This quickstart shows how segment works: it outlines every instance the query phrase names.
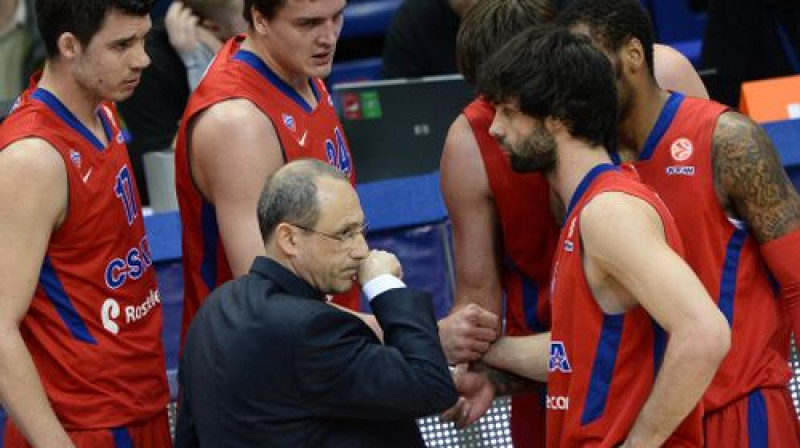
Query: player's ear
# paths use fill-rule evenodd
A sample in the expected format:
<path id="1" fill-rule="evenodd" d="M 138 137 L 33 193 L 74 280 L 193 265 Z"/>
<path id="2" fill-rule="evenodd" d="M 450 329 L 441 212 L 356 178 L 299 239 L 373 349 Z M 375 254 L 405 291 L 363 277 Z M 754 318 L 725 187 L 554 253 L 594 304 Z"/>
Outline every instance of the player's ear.
<path id="1" fill-rule="evenodd" d="M 72 32 L 63 32 L 58 38 L 56 43 L 59 50 L 60 55 L 67 60 L 73 60 L 83 51 L 83 47 L 77 37 Z"/>
<path id="2" fill-rule="evenodd" d="M 644 49 L 640 40 L 633 36 L 628 42 L 623 45 L 621 51 L 619 52 L 620 60 L 623 64 L 623 67 L 628 70 L 634 72 L 638 72 L 646 68 L 646 62 Z"/>
<path id="3" fill-rule="evenodd" d="M 269 20 L 253 5 L 251 8 L 251 13 L 253 28 L 256 33 L 260 35 L 264 35 L 268 34 L 269 24 Z"/>
<path id="4" fill-rule="evenodd" d="M 561 120 L 553 117 L 548 117 L 544 119 L 544 124 L 545 128 L 552 134 L 558 134 L 564 132 L 568 130 L 568 126 Z"/>

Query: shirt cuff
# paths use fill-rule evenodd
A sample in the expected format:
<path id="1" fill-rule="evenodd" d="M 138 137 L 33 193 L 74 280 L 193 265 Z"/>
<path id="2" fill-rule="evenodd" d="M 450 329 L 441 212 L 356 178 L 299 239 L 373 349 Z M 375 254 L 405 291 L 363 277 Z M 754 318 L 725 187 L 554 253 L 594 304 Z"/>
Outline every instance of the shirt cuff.
<path id="1" fill-rule="evenodd" d="M 406 286 L 404 282 L 398 278 L 390 274 L 382 274 L 369 281 L 363 286 L 362 290 L 370 302 L 377 296 L 391 289 L 401 288 L 405 288 Z"/>

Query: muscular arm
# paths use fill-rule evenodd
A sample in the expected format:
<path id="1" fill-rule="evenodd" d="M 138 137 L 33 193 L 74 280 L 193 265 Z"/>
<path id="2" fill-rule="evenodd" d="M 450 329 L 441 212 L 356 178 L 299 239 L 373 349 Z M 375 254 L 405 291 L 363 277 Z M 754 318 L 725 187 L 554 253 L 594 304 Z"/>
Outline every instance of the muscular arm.
<path id="1" fill-rule="evenodd" d="M 729 214 L 745 221 L 759 243 L 767 243 L 800 228 L 800 199 L 782 166 L 774 147 L 763 129 L 748 118 L 738 113 L 729 112 L 721 115 L 714 132 L 713 143 L 713 155 L 714 183 L 720 202 Z"/>
<path id="2" fill-rule="evenodd" d="M 800 332 L 800 273 L 796 268 L 800 262 L 800 197 L 788 177 L 771 142 L 763 129 L 748 118 L 737 113 L 729 112 L 720 116 L 714 132 L 713 145 L 713 160 L 715 188 L 719 199 L 728 214 L 746 222 L 749 229 L 761 245 L 761 251 L 768 266 L 781 286 L 785 305 L 789 315 L 796 341 Z"/>
<path id="3" fill-rule="evenodd" d="M 0 255 L 0 357 L 0 400 L 10 417 L 33 446 L 73 447 L 51 407 L 30 354 L 22 338 L 19 327 L 31 303 L 50 236 L 64 218 L 68 201 L 67 178 L 63 162 L 54 149 L 43 140 L 27 139 L 14 143 L 0 153 Z"/>
<path id="4" fill-rule="evenodd" d="M 251 103 L 240 98 L 216 104 L 197 118 L 191 131 L 191 149 L 190 156 L 193 179 L 207 200 L 215 206 L 218 225 L 225 252 L 234 277 L 245 275 L 256 256 L 266 254 L 258 225 L 256 211 L 259 195 L 268 177 L 284 164 L 284 158 L 277 135 L 270 120 Z"/>
<path id="5" fill-rule="evenodd" d="M 660 87 L 667 90 L 680 92 L 693 97 L 708 99 L 709 97 L 706 87 L 690 62 L 684 55 L 673 48 L 662 44 L 653 44 L 654 56 L 653 64 L 655 77 Z"/>
<path id="6" fill-rule="evenodd" d="M 618 313 L 640 304 L 669 336 L 663 361 L 652 390 L 637 418 L 626 443 L 636 446 L 661 446 L 701 398 L 729 347 L 730 331 L 726 321 L 692 270 L 666 243 L 661 219 L 651 206 L 640 199 L 621 193 L 606 193 L 598 196 L 585 207 L 581 215 L 581 234 L 585 250 L 584 267 L 595 297 L 604 310 L 619 307 Z"/>
<path id="7" fill-rule="evenodd" d="M 477 142 L 465 117 L 461 114 L 452 125 L 446 138 L 440 167 L 441 177 L 441 187 L 452 225 L 455 257 L 456 290 L 454 302 L 454 313 L 440 321 L 440 333 L 445 352 L 451 362 L 478 359 L 496 337 L 499 330 L 498 316 L 502 313 L 499 271 L 500 261 L 499 224 L 487 177 Z M 473 303 L 495 315 L 489 317 L 476 308 L 466 308 Z M 463 319 L 470 313 L 474 315 L 470 321 L 478 325 L 472 325 Z"/>

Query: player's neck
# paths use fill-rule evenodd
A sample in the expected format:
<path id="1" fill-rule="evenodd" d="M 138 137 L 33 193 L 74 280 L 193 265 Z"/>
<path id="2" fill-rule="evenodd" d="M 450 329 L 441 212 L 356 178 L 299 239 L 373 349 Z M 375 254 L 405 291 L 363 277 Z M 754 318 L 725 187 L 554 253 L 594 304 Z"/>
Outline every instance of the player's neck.
<path id="1" fill-rule="evenodd" d="M 563 137 L 557 136 L 558 147 L 557 154 L 557 160 L 555 169 L 547 174 L 548 180 L 564 204 L 570 204 L 573 197 L 580 183 L 592 169 L 599 165 L 612 163 L 606 149 L 599 146 L 591 146 L 583 141 L 574 139 L 570 137 Z"/>
<path id="2" fill-rule="evenodd" d="M 619 137 L 620 151 L 625 154 L 629 154 L 637 160 L 669 97 L 670 93 L 653 84 L 637 90 L 631 99 L 629 110 L 623 111 L 626 115 L 619 125 Z"/>
<path id="3" fill-rule="evenodd" d="M 42 77 L 37 86 L 46 90 L 57 98 L 73 115 L 102 141 L 106 140 L 102 125 L 96 112 L 101 103 L 102 99 L 83 88 L 68 71 L 67 67 L 55 63 L 47 62 L 43 70 Z"/>
<path id="4" fill-rule="evenodd" d="M 310 84 L 310 78 L 306 74 L 294 73 L 286 69 L 277 61 L 273 58 L 271 53 L 263 42 L 257 39 L 252 39 L 249 35 L 243 42 L 241 48 L 255 54 L 282 80 L 287 84 L 310 105 L 316 106 L 316 99 Z"/>

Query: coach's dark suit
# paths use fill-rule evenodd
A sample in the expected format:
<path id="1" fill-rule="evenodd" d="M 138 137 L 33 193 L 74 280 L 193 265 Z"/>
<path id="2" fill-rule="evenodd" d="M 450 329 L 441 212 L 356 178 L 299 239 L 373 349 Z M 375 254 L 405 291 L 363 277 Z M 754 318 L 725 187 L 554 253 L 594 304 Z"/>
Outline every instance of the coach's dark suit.
<path id="1" fill-rule="evenodd" d="M 184 350 L 180 373 L 182 396 L 178 419 L 176 448 L 195 447 L 415 447 L 424 445 L 414 419 L 443 411 L 456 403 L 457 396 L 438 338 L 438 331 L 429 296 L 406 288 L 389 290 L 373 299 L 371 306 L 384 331 L 385 345 L 381 344 L 369 327 L 356 317 L 326 304 L 322 295 L 301 279 L 271 259 L 258 257 L 248 275 L 224 285 L 210 295 L 191 325 Z"/>

